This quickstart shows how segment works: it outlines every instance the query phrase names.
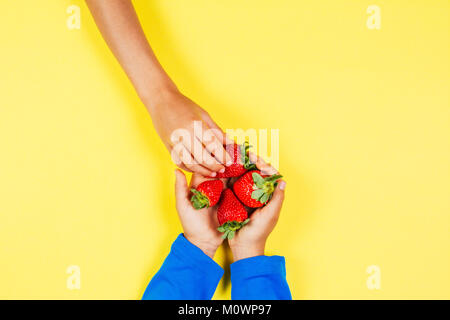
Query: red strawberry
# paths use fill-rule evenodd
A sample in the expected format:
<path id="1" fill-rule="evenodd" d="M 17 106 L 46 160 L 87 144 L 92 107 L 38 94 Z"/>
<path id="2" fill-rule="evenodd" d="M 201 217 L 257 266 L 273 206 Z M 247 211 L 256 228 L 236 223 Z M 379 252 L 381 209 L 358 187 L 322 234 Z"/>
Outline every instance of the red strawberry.
<path id="1" fill-rule="evenodd" d="M 225 147 L 232 159 L 232 164 L 225 167 L 225 172 L 217 174 L 217 178 L 224 178 L 237 177 L 242 175 L 248 170 L 256 168 L 255 164 L 251 163 L 248 156 L 248 151 L 250 147 L 247 141 L 243 145 L 233 144 L 235 145 L 230 144 Z"/>
<path id="2" fill-rule="evenodd" d="M 203 182 L 198 185 L 196 189 L 191 189 L 193 195 L 191 199 L 192 204 L 195 209 L 200 209 L 206 207 L 211 207 L 217 204 L 219 200 L 224 186 L 222 180 L 209 180 Z"/>
<path id="3" fill-rule="evenodd" d="M 257 170 L 253 170 L 247 172 L 234 183 L 233 188 L 234 192 L 241 202 L 247 206 L 254 208 L 261 207 L 267 203 L 270 199 L 273 192 L 276 186 L 276 181 L 282 177 L 281 175 L 271 175 L 273 176 L 262 175 L 261 171 Z"/>
<path id="4" fill-rule="evenodd" d="M 224 240 L 225 238 L 232 239 L 234 236 L 235 232 L 243 226 L 249 221 L 247 212 L 245 208 L 236 197 L 233 193 L 231 189 L 224 189 L 223 196 L 218 208 L 217 215 L 220 226 L 217 230 L 224 233 L 222 237 Z"/>

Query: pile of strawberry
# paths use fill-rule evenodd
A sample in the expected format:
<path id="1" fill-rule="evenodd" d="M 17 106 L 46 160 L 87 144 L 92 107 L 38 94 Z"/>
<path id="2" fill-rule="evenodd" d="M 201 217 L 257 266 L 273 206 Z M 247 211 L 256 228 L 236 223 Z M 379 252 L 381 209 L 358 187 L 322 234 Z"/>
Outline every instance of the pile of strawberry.
<path id="1" fill-rule="evenodd" d="M 235 144 L 226 146 L 227 151 L 232 157 L 233 163 L 229 166 L 227 166 L 224 172 L 217 175 L 218 179 L 205 181 L 198 185 L 196 189 L 191 189 L 193 194 L 191 200 L 195 209 L 199 209 L 219 205 L 217 212 L 217 216 L 219 223 L 218 231 L 223 232 L 223 238 L 232 239 L 237 231 L 250 221 L 249 216 L 249 211 L 253 208 L 258 208 L 267 204 L 271 198 L 276 186 L 277 182 L 282 176 L 280 175 L 265 175 L 250 161 L 248 152 L 250 147 L 247 142 L 242 145 Z M 230 178 L 226 186 L 220 178 Z"/>

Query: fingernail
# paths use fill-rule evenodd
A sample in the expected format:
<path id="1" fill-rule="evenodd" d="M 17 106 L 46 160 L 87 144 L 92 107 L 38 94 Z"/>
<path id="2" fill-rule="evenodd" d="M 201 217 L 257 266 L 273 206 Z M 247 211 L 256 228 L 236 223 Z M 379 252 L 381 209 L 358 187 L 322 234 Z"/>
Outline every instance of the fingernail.
<path id="1" fill-rule="evenodd" d="M 216 175 L 215 171 L 214 173 L 213 171 L 211 174 L 212 177 L 215 177 Z"/>
<path id="2" fill-rule="evenodd" d="M 281 181 L 279 184 L 279 186 L 280 190 L 284 190 L 286 186 L 286 182 L 285 181 Z"/>
<path id="3" fill-rule="evenodd" d="M 224 173 L 225 172 L 225 168 L 221 168 L 223 169 L 219 170 L 219 173 Z"/>
<path id="4" fill-rule="evenodd" d="M 231 159 L 230 161 L 226 162 L 226 166 L 230 166 L 232 163 Z"/>

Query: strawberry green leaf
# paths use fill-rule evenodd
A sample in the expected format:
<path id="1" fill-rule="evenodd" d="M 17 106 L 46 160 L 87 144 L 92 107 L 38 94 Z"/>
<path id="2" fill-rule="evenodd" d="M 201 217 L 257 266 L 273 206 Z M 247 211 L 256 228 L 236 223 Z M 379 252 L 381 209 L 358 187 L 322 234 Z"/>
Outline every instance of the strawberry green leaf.
<path id="1" fill-rule="evenodd" d="M 250 221 L 250 219 L 246 219 L 245 221 L 230 221 L 226 222 L 222 225 L 217 228 L 218 231 L 223 232 L 222 239 L 232 239 L 237 231 Z"/>
<path id="2" fill-rule="evenodd" d="M 260 189 L 256 189 L 258 190 L 253 191 L 251 195 L 252 199 L 259 200 L 264 194 L 264 190 Z"/>
<path id="3" fill-rule="evenodd" d="M 266 177 L 264 180 L 267 182 L 273 182 L 283 177 L 282 175 L 273 175 L 269 177 Z"/>
<path id="4" fill-rule="evenodd" d="M 241 160 L 245 169 L 250 170 L 257 169 L 256 164 L 252 163 L 249 157 L 249 150 L 251 146 L 248 142 L 249 141 L 245 141 L 241 147 L 240 145 L 240 148 Z"/>
<path id="5" fill-rule="evenodd" d="M 222 236 L 222 239 L 226 239 L 228 235 L 228 234 L 230 231 L 231 230 L 226 230 Z"/>
<path id="6" fill-rule="evenodd" d="M 257 187 L 261 188 L 264 185 L 265 179 L 260 175 L 256 172 L 253 172 L 252 175 L 253 180 Z"/>
<path id="7" fill-rule="evenodd" d="M 261 203 L 266 203 L 269 199 L 270 195 L 266 193 L 264 193 L 259 200 Z"/>
<path id="8" fill-rule="evenodd" d="M 197 209 L 201 209 L 205 207 L 209 207 L 210 202 L 209 201 L 208 197 L 203 194 L 197 190 L 195 189 L 191 189 L 191 191 L 193 194 L 192 198 L 191 196 L 191 201 L 194 208 Z"/>

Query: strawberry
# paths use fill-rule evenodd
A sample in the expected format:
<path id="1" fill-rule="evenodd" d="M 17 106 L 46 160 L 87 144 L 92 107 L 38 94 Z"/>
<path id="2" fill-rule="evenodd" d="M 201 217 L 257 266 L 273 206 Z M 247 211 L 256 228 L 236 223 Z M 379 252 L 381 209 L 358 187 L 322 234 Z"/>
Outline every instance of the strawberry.
<path id="1" fill-rule="evenodd" d="M 232 164 L 225 167 L 225 172 L 217 174 L 217 178 L 224 178 L 237 177 L 242 175 L 248 170 L 256 168 L 256 165 L 250 162 L 248 155 L 248 151 L 250 147 L 247 141 L 243 145 L 233 144 L 226 145 L 226 150 L 232 158 Z"/>
<path id="2" fill-rule="evenodd" d="M 217 204 L 220 198 L 224 185 L 221 180 L 209 180 L 203 182 L 198 185 L 196 189 L 191 189 L 193 195 L 191 199 L 192 204 L 195 209 L 200 209 L 206 207 L 211 207 Z"/>
<path id="3" fill-rule="evenodd" d="M 223 233 L 222 239 L 232 239 L 236 231 L 246 224 L 247 224 L 249 220 L 247 212 L 245 208 L 236 197 L 231 189 L 224 189 L 223 196 L 218 208 L 217 215 L 220 226 L 217 230 Z"/>
<path id="4" fill-rule="evenodd" d="M 275 189 L 276 185 L 276 181 L 282 177 L 281 175 L 271 175 L 273 176 L 262 175 L 261 171 L 257 170 L 253 170 L 247 172 L 241 177 L 233 184 L 233 188 L 234 192 L 241 202 L 246 206 L 254 208 L 261 207 L 267 203 L 270 199 Z"/>

